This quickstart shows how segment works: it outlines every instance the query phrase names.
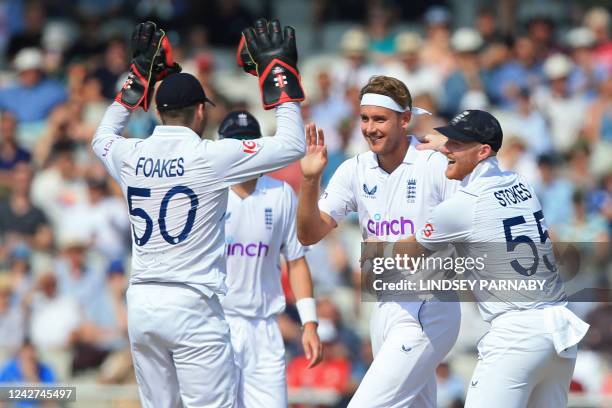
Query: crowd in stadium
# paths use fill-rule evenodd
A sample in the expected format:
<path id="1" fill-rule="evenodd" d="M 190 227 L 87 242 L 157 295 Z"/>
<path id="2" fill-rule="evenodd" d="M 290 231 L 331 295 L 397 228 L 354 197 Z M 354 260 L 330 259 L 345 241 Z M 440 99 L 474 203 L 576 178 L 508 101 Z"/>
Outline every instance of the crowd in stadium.
<path id="1" fill-rule="evenodd" d="M 128 37 L 135 22 L 153 19 L 167 29 L 183 69 L 196 75 L 217 107 L 210 109 L 206 137 L 214 138 L 219 122 L 230 110 L 248 108 L 261 120 L 264 131 L 272 135 L 273 115 L 260 109 L 256 81 L 232 65 L 241 30 L 262 13 L 275 13 L 281 2 L 198 1 L 190 0 L 168 2 L 107 0 L 42 1 L 6 0 L 0 4 L 0 382 L 66 382 L 135 383 L 128 346 L 125 295 L 130 262 L 130 226 L 125 202 L 118 188 L 92 154 L 89 143 L 100 119 L 125 79 L 130 57 Z M 329 154 L 324 184 L 342 161 L 367 149 L 359 128 L 359 90 L 371 75 L 386 74 L 403 80 L 411 91 L 414 105 L 429 110 L 433 115 L 413 117 L 410 133 L 424 136 L 466 108 L 489 110 L 499 118 L 504 131 L 504 144 L 498 156 L 501 166 L 524 175 L 536 188 L 554 241 L 596 244 L 584 245 L 583 255 L 593 261 L 595 270 L 584 279 L 591 285 L 610 288 L 609 243 L 612 230 L 612 15 L 594 2 L 541 2 L 539 9 L 525 1 L 499 1 L 497 7 L 481 8 L 476 0 L 471 18 L 456 12 L 457 0 L 427 7 L 424 1 L 408 12 L 400 1 L 323 1 L 299 2 L 310 17 L 296 16 L 301 68 L 307 97 L 301 109 L 306 123 L 314 122 L 325 131 Z M 307 256 L 315 286 L 320 336 L 325 348 L 324 362 L 310 370 L 301 350 L 299 320 L 288 289 L 287 310 L 279 320 L 287 348 L 289 389 L 331 389 L 341 395 L 339 406 L 349 400 L 372 360 L 367 328 L 371 304 L 361 301 L 359 259 L 361 233 L 356 222 L 338 228 L 331 237 L 311 248 Z M 612 395 L 612 307 L 605 293 L 581 302 L 571 302 L 571 309 L 592 326 L 581 346 L 571 392 Z M 464 303 L 460 339 L 446 362 L 437 369 L 439 406 L 461 406 L 479 338 L 486 330 L 473 303 Z M 126 137 L 147 138 L 158 121 L 154 109 L 133 113 Z M 299 189 L 300 172 L 298 163 L 273 174 Z"/>

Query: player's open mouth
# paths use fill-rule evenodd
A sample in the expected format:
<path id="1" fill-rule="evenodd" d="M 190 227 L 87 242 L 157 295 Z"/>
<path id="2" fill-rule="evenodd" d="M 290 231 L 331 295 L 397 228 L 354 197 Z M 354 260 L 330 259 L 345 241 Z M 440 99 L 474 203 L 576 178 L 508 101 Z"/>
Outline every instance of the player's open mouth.
<path id="1" fill-rule="evenodd" d="M 368 138 L 372 143 L 376 143 L 383 138 L 385 137 L 383 136 L 368 136 Z"/>

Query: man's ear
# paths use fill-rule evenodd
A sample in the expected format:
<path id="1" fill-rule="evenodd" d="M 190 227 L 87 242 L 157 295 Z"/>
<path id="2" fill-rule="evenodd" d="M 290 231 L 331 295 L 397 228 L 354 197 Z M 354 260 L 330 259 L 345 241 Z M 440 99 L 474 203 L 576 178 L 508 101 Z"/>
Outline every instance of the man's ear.
<path id="1" fill-rule="evenodd" d="M 407 132 L 411 118 L 412 114 L 410 111 L 405 111 L 407 112 L 400 113 L 400 124 L 402 128 L 403 129 Z"/>
<path id="2" fill-rule="evenodd" d="M 495 155 L 495 153 L 489 144 L 483 144 L 480 146 L 479 153 L 479 161 L 485 160 L 487 158 L 491 156 Z"/>

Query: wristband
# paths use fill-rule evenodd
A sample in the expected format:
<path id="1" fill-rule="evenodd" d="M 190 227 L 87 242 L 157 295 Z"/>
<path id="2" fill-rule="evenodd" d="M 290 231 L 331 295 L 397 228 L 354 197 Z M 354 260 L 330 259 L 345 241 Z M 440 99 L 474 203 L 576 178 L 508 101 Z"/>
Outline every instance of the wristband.
<path id="1" fill-rule="evenodd" d="M 316 311 L 316 302 L 314 298 L 304 298 L 297 300 L 296 305 L 297 310 L 301 320 L 302 326 L 308 322 L 313 322 L 317 323 L 318 321 Z"/>

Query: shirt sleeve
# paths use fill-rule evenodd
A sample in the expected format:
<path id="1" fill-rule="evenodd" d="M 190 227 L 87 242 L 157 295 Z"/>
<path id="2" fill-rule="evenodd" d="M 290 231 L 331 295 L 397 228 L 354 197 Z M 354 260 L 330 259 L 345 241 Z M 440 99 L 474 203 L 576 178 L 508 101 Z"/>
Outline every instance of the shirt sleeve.
<path id="1" fill-rule="evenodd" d="M 137 139 L 127 139 L 121 136 L 122 133 L 129 119 L 130 111 L 118 102 L 113 102 L 107 109 L 100 124 L 97 129 L 92 140 L 92 149 L 96 155 L 102 162 L 111 175 L 115 180 L 119 181 L 120 171 L 124 154 L 141 140 Z"/>
<path id="2" fill-rule="evenodd" d="M 434 209 L 430 218 L 423 228 L 418 231 L 416 235 L 416 240 L 427 249 L 434 251 L 446 249 L 449 244 L 461 242 L 468 242 L 472 234 L 474 208 L 478 197 L 459 191 L 455 197 L 440 204 Z"/>
<path id="3" fill-rule="evenodd" d="M 297 198 L 291 187 L 286 183 L 284 183 L 284 193 L 283 201 L 284 207 L 284 221 L 283 242 L 281 248 L 283 255 L 287 261 L 292 261 L 300 258 L 305 255 L 306 249 L 297 239 L 296 224 Z"/>
<path id="4" fill-rule="evenodd" d="M 318 203 L 319 209 L 332 217 L 338 223 L 342 221 L 348 214 L 357 210 L 357 205 L 355 196 L 352 190 L 352 178 L 355 173 L 355 163 L 354 159 L 348 159 L 341 164 L 332 176 L 327 187 L 322 193 Z"/>
<path id="5" fill-rule="evenodd" d="M 448 179 L 445 174 L 446 169 L 448 162 L 445 156 L 438 152 L 433 152 L 428 161 L 429 167 L 430 169 L 429 174 L 432 180 L 433 190 L 439 203 L 440 203 L 454 196 L 459 186 L 460 181 Z"/>
<path id="6" fill-rule="evenodd" d="M 224 139 L 206 144 L 206 150 L 204 154 L 206 163 L 210 167 L 215 178 L 219 180 L 218 188 L 222 188 L 251 179 L 286 166 L 299 159 L 305 154 L 306 146 L 304 128 L 298 103 L 285 103 L 276 108 L 277 131 L 274 137 L 265 137 L 253 140 Z"/>

